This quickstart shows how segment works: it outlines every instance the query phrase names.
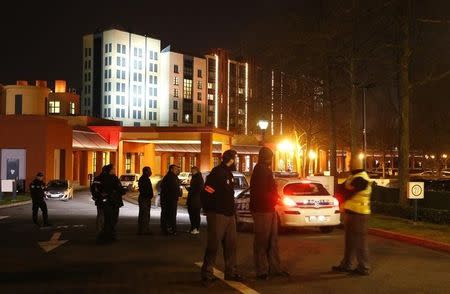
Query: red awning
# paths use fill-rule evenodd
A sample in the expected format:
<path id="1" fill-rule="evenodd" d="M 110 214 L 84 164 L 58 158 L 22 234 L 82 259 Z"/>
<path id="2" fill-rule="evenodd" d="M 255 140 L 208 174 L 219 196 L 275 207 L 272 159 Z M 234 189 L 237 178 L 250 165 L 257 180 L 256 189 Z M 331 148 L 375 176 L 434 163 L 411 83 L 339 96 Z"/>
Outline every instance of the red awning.
<path id="1" fill-rule="evenodd" d="M 249 145 L 234 145 L 232 148 L 236 151 L 238 155 L 258 155 L 260 150 L 261 146 Z"/>
<path id="2" fill-rule="evenodd" d="M 100 135 L 94 132 L 81 131 L 77 130 L 73 130 L 73 149 L 84 149 L 101 151 L 102 150 L 116 150 L 116 147 L 107 143 Z"/>

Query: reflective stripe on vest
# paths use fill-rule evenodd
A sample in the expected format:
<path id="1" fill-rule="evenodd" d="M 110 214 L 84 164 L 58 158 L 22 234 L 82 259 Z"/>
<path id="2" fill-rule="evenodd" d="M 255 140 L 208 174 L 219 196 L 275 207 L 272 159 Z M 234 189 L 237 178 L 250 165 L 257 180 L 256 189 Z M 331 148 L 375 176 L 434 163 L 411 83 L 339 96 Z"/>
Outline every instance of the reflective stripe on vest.
<path id="1" fill-rule="evenodd" d="M 351 184 L 354 179 L 360 177 L 369 182 L 368 186 L 363 190 L 358 192 L 349 199 L 345 201 L 344 205 L 344 209 L 350 210 L 357 213 L 362 214 L 371 214 L 370 205 L 370 199 L 372 191 L 371 182 L 369 177 L 367 173 L 364 171 L 351 176 L 346 180 L 345 185 L 346 188 L 351 190 Z"/>

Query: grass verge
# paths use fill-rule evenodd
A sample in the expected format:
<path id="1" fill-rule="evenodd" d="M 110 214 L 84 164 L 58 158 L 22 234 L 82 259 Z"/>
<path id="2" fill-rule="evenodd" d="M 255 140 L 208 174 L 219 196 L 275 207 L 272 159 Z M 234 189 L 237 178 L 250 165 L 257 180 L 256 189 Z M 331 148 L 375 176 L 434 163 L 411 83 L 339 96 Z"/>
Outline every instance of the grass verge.
<path id="1" fill-rule="evenodd" d="M 20 194 L 16 196 L 16 199 L 13 199 L 11 195 L 3 195 L 3 197 L 0 201 L 0 206 L 5 205 L 17 203 L 31 200 L 29 194 Z"/>
<path id="2" fill-rule="evenodd" d="M 422 222 L 418 222 L 414 223 L 410 220 L 386 216 L 374 214 L 372 214 L 369 220 L 369 225 L 371 228 L 375 228 L 399 233 L 427 239 L 431 240 L 445 243 L 450 244 L 450 225 L 442 225 Z"/>

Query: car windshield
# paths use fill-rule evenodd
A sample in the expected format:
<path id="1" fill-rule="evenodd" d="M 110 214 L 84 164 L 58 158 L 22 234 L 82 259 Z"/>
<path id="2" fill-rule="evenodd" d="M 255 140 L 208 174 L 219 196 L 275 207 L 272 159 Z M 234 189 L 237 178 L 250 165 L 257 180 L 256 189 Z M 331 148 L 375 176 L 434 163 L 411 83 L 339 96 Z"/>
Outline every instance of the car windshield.
<path id="1" fill-rule="evenodd" d="M 53 180 L 54 181 L 50 181 L 47 186 L 49 188 L 58 188 L 65 189 L 69 186 L 68 185 L 67 181 Z"/>
<path id="2" fill-rule="evenodd" d="M 120 177 L 120 181 L 133 181 L 135 180 L 135 176 L 133 175 L 123 175 Z"/>
<path id="3" fill-rule="evenodd" d="M 290 183 L 292 184 L 287 184 L 283 189 L 283 194 L 287 195 L 298 196 L 320 196 L 329 195 L 328 191 L 320 184 L 316 183 Z"/>
<path id="4" fill-rule="evenodd" d="M 239 176 L 235 176 L 234 179 L 234 188 L 237 189 L 245 189 L 249 187 L 248 183 L 245 177 Z"/>

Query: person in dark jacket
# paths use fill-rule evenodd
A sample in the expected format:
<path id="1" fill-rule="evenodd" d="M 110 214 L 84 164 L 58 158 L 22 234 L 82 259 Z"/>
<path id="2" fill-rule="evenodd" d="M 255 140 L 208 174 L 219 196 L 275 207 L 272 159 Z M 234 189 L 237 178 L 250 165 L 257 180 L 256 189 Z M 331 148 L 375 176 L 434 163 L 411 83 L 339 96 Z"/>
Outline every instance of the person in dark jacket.
<path id="1" fill-rule="evenodd" d="M 44 192 L 46 188 L 46 184 L 43 180 L 45 175 L 41 172 L 39 172 L 34 180 L 30 183 L 29 187 L 32 200 L 32 219 L 34 223 L 39 226 L 38 217 L 38 211 L 40 208 L 42 212 L 43 222 L 43 227 L 52 226 L 48 221 L 48 210 L 46 205 Z"/>
<path id="2" fill-rule="evenodd" d="M 149 222 L 150 224 L 150 217 L 151 201 L 153 197 L 153 189 L 150 177 L 152 174 L 151 168 L 147 166 L 143 168 L 141 178 L 140 176 L 138 184 L 139 188 L 139 195 L 138 199 L 139 205 L 138 230 L 138 235 L 150 235 Z"/>
<path id="3" fill-rule="evenodd" d="M 243 277 L 236 273 L 236 240 L 237 236 L 236 229 L 234 192 L 234 178 L 232 173 L 235 169 L 236 154 L 236 150 L 226 150 L 222 156 L 222 161 L 220 165 L 213 168 L 211 172 L 207 177 L 202 195 L 203 203 L 203 207 L 207 215 L 207 245 L 204 256 L 204 259 L 201 271 L 202 282 L 205 287 L 217 280 L 213 274 L 217 253 L 221 243 L 223 247 L 225 266 L 225 280 L 243 282 Z"/>
<path id="4" fill-rule="evenodd" d="M 191 168 L 191 175 L 192 175 L 189 187 L 187 188 L 188 190 L 187 204 L 191 227 L 189 232 L 194 235 L 199 234 L 200 223 L 201 217 L 200 218 L 201 206 L 201 201 L 200 196 L 202 189 L 203 191 L 204 183 L 203 178 L 200 172 L 198 167 L 195 166 Z"/>
<path id="5" fill-rule="evenodd" d="M 160 221 L 161 227 L 162 232 L 167 235 L 176 235 L 176 221 L 178 200 L 181 195 L 180 182 L 178 176 L 180 172 L 180 168 L 176 165 L 170 165 L 169 170 L 162 180 L 161 185 L 160 201 L 161 203 L 161 217 Z"/>
<path id="6" fill-rule="evenodd" d="M 104 224 L 103 228 L 100 232 L 97 237 L 97 243 L 108 243 L 112 242 L 116 240 L 116 227 L 118 220 L 119 212 L 119 208 L 123 206 L 123 202 L 122 197 L 125 193 L 120 181 L 115 174 L 114 168 L 113 164 L 108 164 L 102 168 L 102 172 L 97 178 L 101 185 L 104 198 L 102 205 L 104 216 Z"/>
<path id="7" fill-rule="evenodd" d="M 278 217 L 275 209 L 279 196 L 271 167 L 272 163 L 273 153 L 268 147 L 262 147 L 259 152 L 258 162 L 254 168 L 250 182 L 250 209 L 253 215 L 254 223 L 254 259 L 256 270 L 257 279 L 268 280 L 269 274 L 283 276 L 289 276 L 286 272 L 281 269 L 278 245 Z"/>

